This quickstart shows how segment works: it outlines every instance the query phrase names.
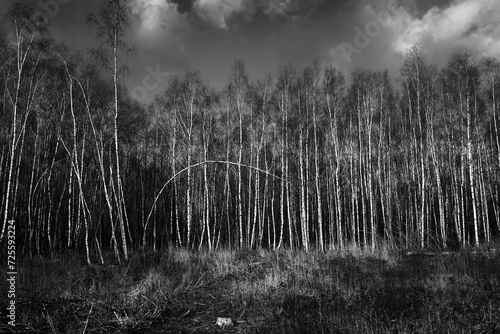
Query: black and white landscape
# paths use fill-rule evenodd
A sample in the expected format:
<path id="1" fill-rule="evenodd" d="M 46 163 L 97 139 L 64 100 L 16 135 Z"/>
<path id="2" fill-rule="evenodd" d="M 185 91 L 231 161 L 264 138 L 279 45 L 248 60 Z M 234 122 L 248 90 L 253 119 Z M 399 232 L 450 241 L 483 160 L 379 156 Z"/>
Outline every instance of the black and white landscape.
<path id="1" fill-rule="evenodd" d="M 500 3 L 496 0 L 311 0 L 11 0 L 0 3 L 0 223 L 1 266 L 8 279 L 2 282 L 0 331 L 31 333 L 487 333 L 500 332 L 500 256 L 497 251 L 500 224 Z"/>

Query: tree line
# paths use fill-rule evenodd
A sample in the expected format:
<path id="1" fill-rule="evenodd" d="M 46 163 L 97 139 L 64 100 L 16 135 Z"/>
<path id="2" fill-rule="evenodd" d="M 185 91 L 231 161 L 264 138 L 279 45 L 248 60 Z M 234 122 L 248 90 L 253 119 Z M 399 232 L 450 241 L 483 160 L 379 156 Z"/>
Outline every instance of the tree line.
<path id="1" fill-rule="evenodd" d="M 402 248 L 463 247 L 490 243 L 500 233 L 500 121 L 499 102 L 500 64 L 498 59 L 479 57 L 464 49 L 453 54 L 441 70 L 429 62 L 422 47 L 409 48 L 397 80 L 392 80 L 388 73 L 358 68 L 346 76 L 333 66 L 322 66 L 317 59 L 301 70 L 285 63 L 272 75 L 252 82 L 241 59 L 231 65 L 226 87 L 218 91 L 210 87 L 196 70 L 169 79 L 166 89 L 146 106 L 132 99 L 124 86 L 126 55 L 135 51 L 126 42 L 129 9 L 121 0 L 105 0 L 97 15 L 89 14 L 86 20 L 101 43 L 99 48 L 80 53 L 52 39 L 43 23 L 35 20 L 32 7 L 18 0 L 8 10 L 0 39 L 0 119 L 0 197 L 2 222 L 0 243 L 6 244 L 6 226 L 11 219 L 16 223 L 17 249 L 24 256 L 51 256 L 71 250 L 85 252 L 88 260 L 103 261 L 103 252 L 110 249 L 118 259 L 128 259 L 130 249 L 158 249 L 172 246 L 215 249 L 221 247 L 319 250 L 340 249 L 348 246 L 375 247 L 383 241 Z"/>

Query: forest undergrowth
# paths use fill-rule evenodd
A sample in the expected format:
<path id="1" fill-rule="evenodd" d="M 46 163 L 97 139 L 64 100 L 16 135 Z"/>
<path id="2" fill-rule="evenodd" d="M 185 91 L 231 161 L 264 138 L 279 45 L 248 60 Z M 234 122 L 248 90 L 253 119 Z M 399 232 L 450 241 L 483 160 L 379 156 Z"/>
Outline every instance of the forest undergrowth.
<path id="1" fill-rule="evenodd" d="M 0 332 L 45 333 L 500 333 L 500 253 L 488 249 L 441 253 L 406 253 L 384 249 L 372 250 L 349 248 L 342 251 L 318 252 L 270 251 L 264 250 L 242 251 L 225 250 L 194 252 L 183 249 L 171 249 L 163 252 L 135 253 L 127 263 L 114 263 L 110 253 L 107 265 L 87 265 L 85 258 L 75 254 L 62 256 L 52 260 L 26 259 L 19 265 L 16 300 L 16 327 L 8 326 L 3 316 L 0 323 Z M 232 318 L 233 325 L 223 328 L 215 324 L 218 317 Z M 3 311 L 7 306 L 6 295 L 2 294 L 0 302 Z M 6 280 L 1 280 L 1 290 L 6 292 Z"/>

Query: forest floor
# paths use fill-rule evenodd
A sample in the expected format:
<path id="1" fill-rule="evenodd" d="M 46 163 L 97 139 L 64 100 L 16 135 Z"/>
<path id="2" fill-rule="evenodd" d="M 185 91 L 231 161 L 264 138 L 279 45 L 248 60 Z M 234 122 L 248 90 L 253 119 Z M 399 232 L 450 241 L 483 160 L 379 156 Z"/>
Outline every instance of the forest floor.
<path id="1" fill-rule="evenodd" d="M 8 326 L 5 316 L 0 319 L 0 332 L 45 333 L 500 333 L 500 253 L 486 250 L 435 254 L 390 252 L 385 250 L 363 251 L 352 249 L 339 252 L 245 251 L 190 252 L 186 250 L 173 249 L 161 253 L 135 254 L 128 263 L 88 266 L 82 257 L 69 255 L 52 260 L 24 260 L 18 270 L 16 297 L 16 327 Z M 0 306 L 4 315 L 7 305 L 6 279 L 0 282 Z M 218 317 L 231 318 L 232 325 L 222 327 L 216 324 Z"/>

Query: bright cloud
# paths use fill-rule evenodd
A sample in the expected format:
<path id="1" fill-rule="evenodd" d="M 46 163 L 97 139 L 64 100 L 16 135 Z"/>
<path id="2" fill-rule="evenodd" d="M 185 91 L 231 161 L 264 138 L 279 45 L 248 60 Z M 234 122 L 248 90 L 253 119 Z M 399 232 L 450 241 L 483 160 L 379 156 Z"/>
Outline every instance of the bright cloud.
<path id="1" fill-rule="evenodd" d="M 139 18 L 140 22 L 140 30 L 144 33 L 149 33 L 161 28 L 167 28 L 179 23 L 181 14 L 178 13 L 177 6 L 178 5 L 165 0 L 131 0 L 130 3 L 132 10 L 132 14 Z"/>
<path id="2" fill-rule="evenodd" d="M 500 0 L 455 0 L 447 7 L 440 9 L 435 7 L 430 10 L 420 19 L 403 12 L 394 12 L 392 27 L 395 37 L 393 43 L 394 51 L 404 53 L 407 48 L 415 44 L 420 44 L 431 54 L 435 51 L 443 52 L 442 48 L 447 48 L 451 51 L 458 47 L 468 48 L 481 55 L 500 56 L 500 42 L 498 38 L 500 34 Z"/>
<path id="3" fill-rule="evenodd" d="M 500 0 L 454 0 L 444 7 L 433 7 L 421 15 L 416 11 L 413 0 L 385 0 L 376 2 L 365 0 L 358 0 L 356 9 L 351 13 L 353 22 L 343 40 L 337 41 L 331 48 L 329 52 L 329 61 L 347 72 L 358 66 L 381 69 L 387 69 L 396 76 L 408 49 L 414 45 L 419 45 L 426 51 L 431 62 L 440 66 L 444 66 L 454 52 L 464 49 L 470 50 L 474 55 L 500 58 Z M 383 12 L 383 20 L 379 19 Z"/>

